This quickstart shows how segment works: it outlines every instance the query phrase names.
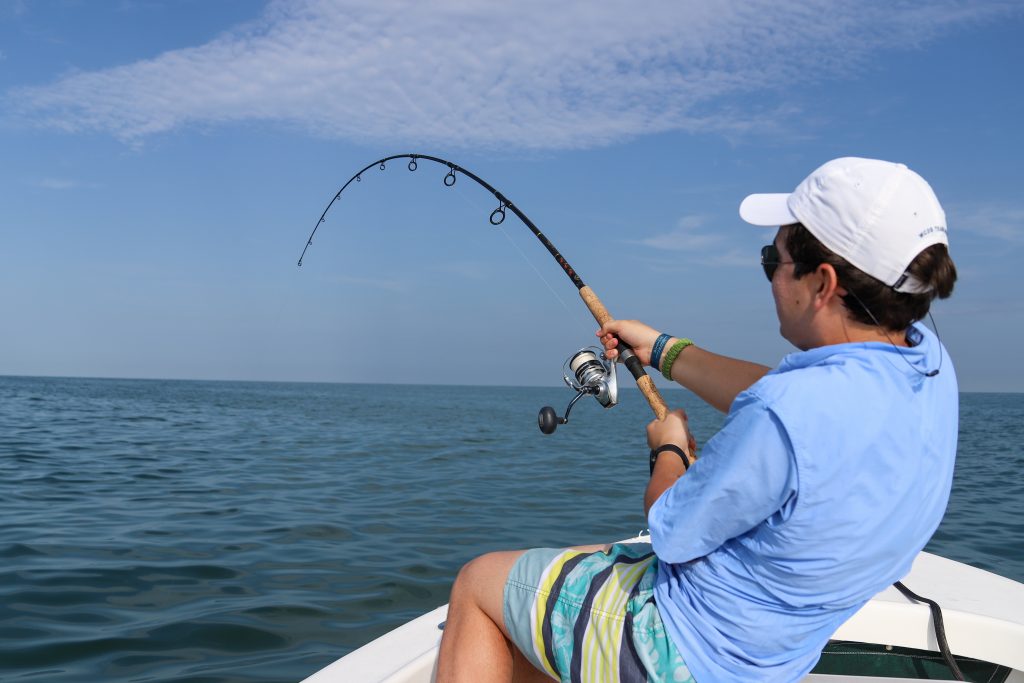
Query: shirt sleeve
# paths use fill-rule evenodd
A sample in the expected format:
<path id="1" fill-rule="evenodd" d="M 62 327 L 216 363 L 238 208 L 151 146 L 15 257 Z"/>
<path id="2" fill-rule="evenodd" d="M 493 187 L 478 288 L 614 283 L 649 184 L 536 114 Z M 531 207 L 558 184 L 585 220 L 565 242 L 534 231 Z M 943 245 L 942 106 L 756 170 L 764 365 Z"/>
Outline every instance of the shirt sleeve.
<path id="1" fill-rule="evenodd" d="M 653 548 L 660 560 L 672 563 L 687 562 L 708 554 L 730 539 L 746 533 L 776 513 L 786 514 L 787 503 L 795 498 L 797 491 L 797 474 L 793 448 L 784 426 L 776 415 L 754 394 L 745 391 L 737 398 L 723 427 L 705 446 L 700 457 L 678 481 L 661 495 L 650 509 L 648 519 Z"/>

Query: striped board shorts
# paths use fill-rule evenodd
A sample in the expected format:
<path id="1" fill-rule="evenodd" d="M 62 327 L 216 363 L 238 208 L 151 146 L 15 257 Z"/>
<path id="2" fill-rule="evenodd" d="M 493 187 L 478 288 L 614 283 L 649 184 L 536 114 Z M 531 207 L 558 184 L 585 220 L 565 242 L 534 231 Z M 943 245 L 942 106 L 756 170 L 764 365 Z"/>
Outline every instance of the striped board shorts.
<path id="1" fill-rule="evenodd" d="M 504 618 L 507 629 L 515 644 L 537 668 L 562 681 L 578 683 L 614 682 L 643 683 L 650 682 L 695 683 L 686 665 L 667 633 L 654 602 L 653 591 L 658 563 L 648 543 L 614 544 L 607 552 L 587 553 L 565 549 L 532 549 L 523 554 L 514 565 L 504 589 Z"/>

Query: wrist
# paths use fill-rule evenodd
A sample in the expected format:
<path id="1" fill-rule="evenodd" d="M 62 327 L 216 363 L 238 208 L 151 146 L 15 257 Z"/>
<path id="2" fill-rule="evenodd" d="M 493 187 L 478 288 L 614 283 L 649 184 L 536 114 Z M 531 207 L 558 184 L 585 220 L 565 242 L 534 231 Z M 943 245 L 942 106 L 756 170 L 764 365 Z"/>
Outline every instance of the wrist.
<path id="1" fill-rule="evenodd" d="M 670 346 L 671 342 L 674 338 L 667 334 L 659 334 L 652 345 L 651 355 L 649 365 L 656 370 L 660 370 L 660 366 L 664 352 Z"/>
<path id="2" fill-rule="evenodd" d="M 664 377 L 669 380 L 673 380 L 672 373 L 672 367 L 684 349 L 694 344 L 693 341 L 687 338 L 671 338 L 666 344 L 666 346 L 659 369 Z"/>
<path id="3" fill-rule="evenodd" d="M 653 476 L 656 464 L 661 456 L 666 453 L 672 454 L 667 456 L 680 464 L 684 473 L 688 468 L 692 462 L 692 458 L 689 453 L 689 449 L 684 446 L 680 446 L 672 443 L 667 443 L 650 450 L 650 472 Z"/>

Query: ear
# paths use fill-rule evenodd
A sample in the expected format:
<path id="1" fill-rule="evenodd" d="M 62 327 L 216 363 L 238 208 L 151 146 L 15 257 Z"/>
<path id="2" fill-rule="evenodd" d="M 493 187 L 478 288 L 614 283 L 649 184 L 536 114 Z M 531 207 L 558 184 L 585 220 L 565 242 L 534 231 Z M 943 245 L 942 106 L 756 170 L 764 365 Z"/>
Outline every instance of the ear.
<path id="1" fill-rule="evenodd" d="M 841 297 L 846 294 L 845 289 L 839 284 L 837 274 L 833 266 L 827 263 L 823 263 L 818 266 L 814 273 L 817 284 L 817 289 L 815 293 L 815 308 L 821 308 L 836 303 L 841 303 Z"/>

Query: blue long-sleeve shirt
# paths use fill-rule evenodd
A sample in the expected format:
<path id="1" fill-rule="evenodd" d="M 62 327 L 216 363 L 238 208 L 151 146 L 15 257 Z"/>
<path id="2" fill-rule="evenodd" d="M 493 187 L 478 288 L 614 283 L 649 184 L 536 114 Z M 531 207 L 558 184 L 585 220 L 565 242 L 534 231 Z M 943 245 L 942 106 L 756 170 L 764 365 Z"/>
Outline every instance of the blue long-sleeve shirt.
<path id="1" fill-rule="evenodd" d="M 704 447 L 701 458 L 651 508 L 649 518 L 653 547 L 659 559 L 655 599 L 666 627 L 698 683 L 800 680 L 813 666 L 831 634 L 877 592 L 903 577 L 942 519 L 950 491 L 957 440 L 958 390 L 952 364 L 935 336 L 923 326 L 912 327 L 909 336 L 918 343 L 909 349 L 881 343 L 839 344 L 793 354 L 734 401 L 724 427 Z M 923 375 L 939 366 L 940 353 L 944 356 L 939 375 Z"/>

